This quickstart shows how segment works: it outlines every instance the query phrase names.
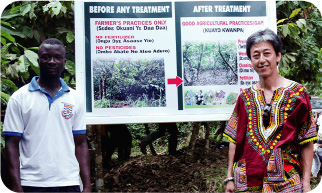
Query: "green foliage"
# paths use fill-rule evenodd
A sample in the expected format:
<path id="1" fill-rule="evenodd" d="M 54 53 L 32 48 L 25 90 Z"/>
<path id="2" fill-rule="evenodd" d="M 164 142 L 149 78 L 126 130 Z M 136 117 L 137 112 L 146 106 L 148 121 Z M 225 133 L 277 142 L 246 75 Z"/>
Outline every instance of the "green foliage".
<path id="1" fill-rule="evenodd" d="M 303 84 L 307 87 L 310 94 L 313 95 L 322 96 L 322 47 L 321 49 L 322 41 L 322 36 L 321 32 L 322 28 L 322 21 L 320 12 L 313 4 L 302 1 L 281 1 L 277 3 L 277 22 L 278 34 L 281 38 L 284 45 L 284 49 L 282 53 L 282 60 L 279 65 L 281 74 L 285 77 Z"/>
<path id="2" fill-rule="evenodd" d="M 18 88 L 29 82 L 34 75 L 39 75 L 38 56 L 37 52 L 39 44 L 44 40 L 51 37 L 59 39 L 65 44 L 67 53 L 66 56 L 67 60 L 66 67 L 63 76 L 66 81 L 70 86 L 75 87 L 74 40 L 74 2 L 72 1 L 53 2 L 45 1 L 16 1 L 7 6 L 4 10 L 1 16 L 1 70 L 2 88 L 1 92 L 10 95 Z"/>
<path id="3" fill-rule="evenodd" d="M 208 175 L 206 179 L 206 184 L 208 188 L 209 186 L 209 192 L 223 192 L 224 190 L 224 184 L 223 182 L 227 173 L 227 168 L 221 168 L 210 172 L 211 174 L 212 175 Z"/>
<path id="4" fill-rule="evenodd" d="M 3 135 L 2 136 L 3 130 L 3 124 L 4 123 L 0 122 L 0 140 L 1 154 L 5 146 L 5 139 Z"/>
<path id="5" fill-rule="evenodd" d="M 317 178 L 312 178 L 311 181 L 310 185 L 312 190 L 316 188 L 319 184 L 320 180 L 315 179 Z"/>
<path id="6" fill-rule="evenodd" d="M 118 61 L 112 60 L 97 60 L 93 62 L 93 68 L 94 96 L 95 100 L 94 105 L 98 108 L 107 108 L 111 107 L 115 108 L 128 107 L 156 107 L 165 106 L 165 94 L 164 63 L 163 59 L 152 59 L 150 60 L 138 60 L 134 61 L 128 60 L 122 60 Z"/>

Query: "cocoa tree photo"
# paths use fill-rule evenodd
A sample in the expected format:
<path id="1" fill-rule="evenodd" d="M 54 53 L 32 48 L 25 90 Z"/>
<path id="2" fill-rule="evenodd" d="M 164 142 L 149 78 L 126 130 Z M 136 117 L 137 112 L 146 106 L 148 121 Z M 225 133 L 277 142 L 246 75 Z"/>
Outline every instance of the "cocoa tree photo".
<path id="1" fill-rule="evenodd" d="M 196 42 L 185 42 L 183 46 L 183 56 L 184 78 L 184 86 L 194 86 L 217 85 L 233 85 L 237 84 L 238 77 L 237 74 L 237 49 L 236 44 L 232 41 L 227 42 L 216 42 L 212 43 Z"/>

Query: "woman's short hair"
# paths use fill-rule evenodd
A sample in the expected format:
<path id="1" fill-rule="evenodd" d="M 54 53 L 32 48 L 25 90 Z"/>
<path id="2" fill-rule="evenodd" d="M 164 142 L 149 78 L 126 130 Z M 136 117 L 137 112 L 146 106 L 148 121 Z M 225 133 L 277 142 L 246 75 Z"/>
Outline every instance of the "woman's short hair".
<path id="1" fill-rule="evenodd" d="M 251 60 L 251 55 L 250 50 L 253 45 L 264 41 L 267 41 L 271 43 L 277 56 L 282 50 L 283 44 L 281 40 L 277 35 L 276 33 L 271 30 L 267 28 L 264 30 L 260 30 L 256 32 L 249 36 L 246 42 L 246 49 L 247 55 Z"/>

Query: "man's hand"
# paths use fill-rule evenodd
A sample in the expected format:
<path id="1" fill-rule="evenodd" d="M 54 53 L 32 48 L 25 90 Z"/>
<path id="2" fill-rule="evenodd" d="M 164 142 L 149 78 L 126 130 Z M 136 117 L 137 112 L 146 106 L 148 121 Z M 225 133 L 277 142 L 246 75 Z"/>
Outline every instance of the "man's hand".
<path id="1" fill-rule="evenodd" d="M 21 186 L 20 171 L 20 166 L 19 151 L 19 147 L 20 137 L 16 136 L 6 136 L 5 139 L 5 155 L 8 172 L 8 176 L 9 176 L 11 182 L 11 186 L 10 189 L 15 192 L 23 192 L 23 190 Z"/>
<path id="2" fill-rule="evenodd" d="M 308 192 L 311 190 L 310 186 L 311 174 L 311 170 L 313 158 L 314 153 L 313 150 L 313 142 L 309 142 L 309 143 L 304 144 L 301 149 L 301 165 L 303 169 L 303 180 L 302 178 L 303 184 L 303 190 L 304 192 Z"/>
<path id="3" fill-rule="evenodd" d="M 226 185 L 226 193 L 233 192 L 234 192 L 234 181 L 228 181 Z"/>
<path id="4" fill-rule="evenodd" d="M 83 192 L 91 192 L 90 173 L 89 156 L 89 152 L 85 134 L 82 134 L 78 135 L 74 135 L 75 147 L 75 151 L 76 157 L 78 161 L 80 168 L 80 175 L 82 182 L 84 186 Z"/>
<path id="5" fill-rule="evenodd" d="M 307 184 L 303 183 L 303 191 L 304 193 L 312 191 L 311 190 L 310 184 L 305 183 Z"/>
<path id="6" fill-rule="evenodd" d="M 91 192 L 91 186 L 87 187 L 84 187 L 83 191 L 81 192 Z"/>
<path id="7" fill-rule="evenodd" d="M 21 185 L 14 186 L 14 184 L 11 189 L 13 192 L 20 192 L 18 193 L 24 192 L 21 186 Z"/>

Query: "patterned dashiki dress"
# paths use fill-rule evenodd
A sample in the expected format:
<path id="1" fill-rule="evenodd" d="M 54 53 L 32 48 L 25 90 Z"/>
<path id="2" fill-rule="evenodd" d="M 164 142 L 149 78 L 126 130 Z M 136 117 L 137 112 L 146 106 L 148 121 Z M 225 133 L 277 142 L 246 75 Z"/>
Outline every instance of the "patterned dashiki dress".
<path id="1" fill-rule="evenodd" d="M 263 125 L 263 108 L 266 102 L 264 96 L 263 91 L 255 85 L 243 91 L 239 96 L 233 113 L 224 132 L 224 136 L 228 138 L 231 142 L 236 144 L 236 149 L 234 163 L 235 191 L 246 192 L 264 191 L 265 192 L 301 192 L 303 188 L 301 180 L 301 168 L 299 158 L 301 145 L 313 141 L 317 139 L 316 127 L 314 121 L 308 93 L 304 86 L 291 80 L 288 84 L 274 91 L 271 103 L 270 122 L 266 129 Z"/>

